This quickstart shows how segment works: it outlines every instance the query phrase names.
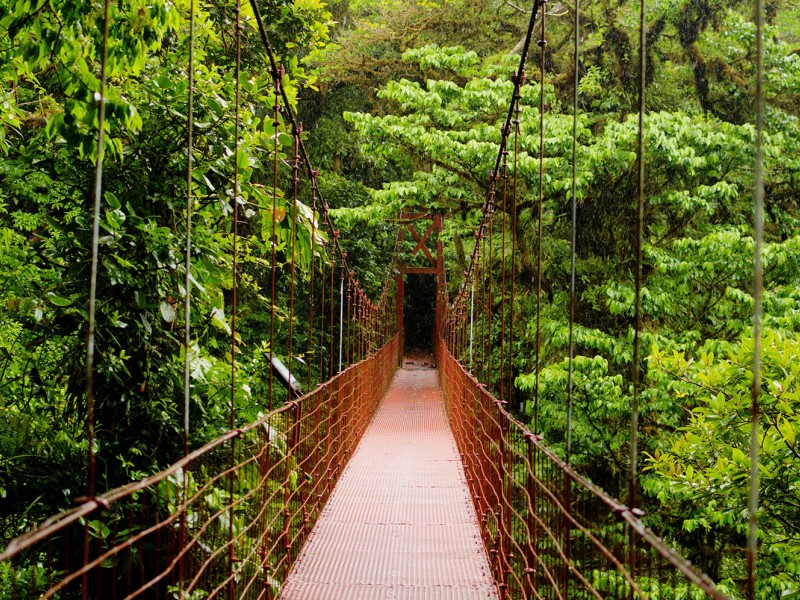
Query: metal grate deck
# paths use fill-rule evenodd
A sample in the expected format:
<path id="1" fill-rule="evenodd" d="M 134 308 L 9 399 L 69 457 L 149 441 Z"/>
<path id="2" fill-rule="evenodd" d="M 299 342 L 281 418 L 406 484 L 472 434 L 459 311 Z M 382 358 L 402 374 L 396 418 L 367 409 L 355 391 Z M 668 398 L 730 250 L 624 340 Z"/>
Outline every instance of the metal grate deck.
<path id="1" fill-rule="evenodd" d="M 367 599 L 450 600 L 497 599 L 497 595 L 455 442 L 447 420 L 435 369 L 401 369 L 354 455 L 344 472 L 284 586 L 281 600 L 356 600 Z"/>

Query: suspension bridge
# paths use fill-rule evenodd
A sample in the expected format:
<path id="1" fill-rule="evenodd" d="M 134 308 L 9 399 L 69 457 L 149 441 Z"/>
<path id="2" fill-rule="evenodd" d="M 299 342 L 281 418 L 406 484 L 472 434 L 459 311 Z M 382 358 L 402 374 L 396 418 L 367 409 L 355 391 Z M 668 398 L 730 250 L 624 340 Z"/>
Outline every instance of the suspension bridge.
<path id="1" fill-rule="evenodd" d="M 514 277 L 520 89 L 526 83 L 525 68 L 538 14 L 544 40 L 544 2 L 535 2 L 513 90 L 468 269 L 458 292 L 449 295 L 442 248 L 443 214 L 410 212 L 398 215 L 398 242 L 413 238 L 413 252 L 395 255 L 381 291 L 366 290 L 356 279 L 320 188 L 282 82 L 282 73 L 255 2 L 251 3 L 274 81 L 275 175 L 272 198 L 277 198 L 278 126 L 285 118 L 293 138 L 292 205 L 297 211 L 301 177 L 311 192 L 311 280 L 307 290 L 295 286 L 296 212 L 285 254 L 288 271 L 277 268 L 274 217 L 271 242 L 272 294 L 279 273 L 290 278 L 290 334 L 284 363 L 272 352 L 268 412 L 248 425 L 235 429 L 236 361 L 231 361 L 231 429 L 214 441 L 190 451 L 189 416 L 191 331 L 185 319 L 185 456 L 164 470 L 102 494 L 95 493 L 94 420 L 94 302 L 99 257 L 97 221 L 102 200 L 103 92 L 97 97 L 100 117 L 96 185 L 94 253 L 87 356 L 89 479 L 87 494 L 74 506 L 12 541 L 0 557 L 10 567 L 12 598 L 287 598 L 499 598 L 643 598 L 725 598 L 708 579 L 646 527 L 636 505 L 636 401 L 632 422 L 631 492 L 627 505 L 609 496 L 553 452 L 536 432 L 517 420 L 507 408 L 513 387 Z M 406 275 L 427 275 L 436 279 L 434 357 L 404 360 L 404 323 L 415 316 L 404 314 Z M 186 291 L 191 290 L 192 119 L 188 131 Z M 640 308 L 637 303 L 634 369 L 634 399 L 638 388 Z M 236 357 L 236 276 L 233 280 L 231 356 Z M 641 241 L 642 125 L 639 121 L 639 237 Z M 239 202 L 232 203 L 234 273 Z M 544 160 L 539 154 L 539 237 L 541 241 L 542 172 Z M 503 273 L 491 273 L 499 236 Z M 291 332 L 303 328 L 308 348 L 298 349 Z M 304 377 L 292 367 L 301 351 L 307 360 Z M 305 312 L 295 311 L 295 299 L 305 293 Z M 283 394 L 281 403 L 273 399 L 273 381 Z M 185 309 L 189 315 L 192 294 L 186 292 Z M 542 103 L 540 133 L 543 137 L 545 108 Z"/>

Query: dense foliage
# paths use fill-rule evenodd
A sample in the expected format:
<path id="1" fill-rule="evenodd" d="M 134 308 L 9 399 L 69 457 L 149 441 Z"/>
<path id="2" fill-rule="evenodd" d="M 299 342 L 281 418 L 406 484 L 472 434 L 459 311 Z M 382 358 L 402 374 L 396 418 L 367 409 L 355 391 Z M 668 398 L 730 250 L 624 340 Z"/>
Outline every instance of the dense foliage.
<path id="1" fill-rule="evenodd" d="M 752 210 L 754 29 L 750 6 L 734 1 L 674 0 L 648 3 L 644 321 L 641 502 L 652 525 L 734 596 L 743 589 L 752 344 Z M 322 193 L 333 208 L 354 266 L 368 289 L 382 281 L 399 209 L 441 211 L 448 215 L 444 237 L 451 292 L 461 281 L 496 153 L 530 7 L 505 0 L 340 0 L 327 7 L 317 0 L 278 1 L 261 8 L 288 72 L 283 81 L 303 118 Z M 0 9 L 0 415 L 10 425 L 0 436 L 0 491 L 5 539 L 83 493 L 85 462 L 83 365 L 98 78 L 100 4 L 15 0 Z M 576 352 L 572 464 L 612 494 L 623 496 L 628 465 L 632 346 L 638 3 L 597 1 L 581 9 L 581 63 L 573 64 L 570 4 L 549 3 L 545 73 L 534 49 L 522 90 L 513 369 L 520 416 L 531 419 L 534 362 L 540 78 L 545 80 L 543 271 L 540 432 L 555 450 L 565 452 L 573 75 L 579 73 Z M 98 423 L 103 486 L 112 486 L 161 466 L 180 452 L 181 348 L 185 203 L 188 1 L 112 2 L 111 76 L 100 287 Z M 779 0 L 767 5 L 765 162 L 767 209 L 766 238 L 759 592 L 761 598 L 800 596 L 800 366 L 800 28 L 796 6 Z M 193 443 L 201 443 L 227 427 L 227 387 L 230 381 L 231 191 L 234 98 L 233 5 L 210 0 L 197 13 L 198 55 L 194 190 Z M 269 117 L 275 95 L 248 9 L 244 11 L 241 154 L 243 235 L 239 281 L 249 326 L 242 329 L 237 413 L 245 421 L 263 409 L 264 340 L 269 222 L 288 228 L 283 191 L 278 195 L 279 215 L 271 215 L 271 166 L 276 138 L 281 160 L 291 139 Z M 287 290 L 279 285 L 276 305 L 284 326 Z M 288 190 L 290 173 L 281 165 L 281 189 Z M 494 269 L 503 267 L 497 235 Z M 303 237 L 313 216 L 301 216 Z"/>
<path id="2" fill-rule="evenodd" d="M 86 391 L 84 362 L 97 125 L 103 3 L 17 1 L 0 6 L 0 73 L 2 104 L 0 179 L 0 417 L 7 426 L 0 437 L 0 494 L 2 498 L 0 538 L 5 541 L 50 513 L 68 506 L 86 490 Z M 103 206 L 98 287 L 96 421 L 99 488 L 111 488 L 166 465 L 183 452 L 182 400 L 187 146 L 188 2 L 111 2 Z M 228 428 L 231 368 L 231 218 L 235 151 L 234 4 L 208 1 L 195 9 L 195 93 L 192 204 L 192 446 L 202 444 Z M 285 250 L 290 226 L 283 189 L 289 189 L 285 146 L 293 144 L 282 115 L 273 124 L 274 87 L 249 5 L 244 3 L 238 168 L 240 176 L 239 310 L 241 314 L 237 355 L 237 418 L 246 423 L 264 410 L 268 344 L 263 325 L 269 304 L 270 224 L 277 223 L 279 269 L 286 270 Z M 274 2 L 263 9 L 278 51 L 286 58 L 283 85 L 291 99 L 313 82 L 292 51 L 326 43 L 330 14 L 320 2 Z M 310 258 L 311 210 L 300 203 L 298 265 L 307 267 Z M 279 278 L 276 338 L 285 349 L 287 282 Z M 281 167 L 276 214 L 272 217 L 272 160 L 277 150 Z"/>
<path id="3" fill-rule="evenodd" d="M 734 596 L 743 591 L 747 514 L 752 348 L 753 180 L 754 133 L 752 110 L 754 27 L 746 6 L 689 1 L 648 5 L 648 77 L 645 125 L 646 168 L 644 317 L 645 381 L 641 401 L 643 467 L 641 500 L 651 524 Z M 342 51 L 328 48 L 319 60 L 322 88 L 344 99 L 343 90 L 365 85 L 361 74 L 387 69 L 369 112 L 353 102 L 344 117 L 362 137 L 361 155 L 345 148 L 331 167 L 360 177 L 371 186 L 372 205 L 348 216 L 369 224 L 407 208 L 448 212 L 446 233 L 451 291 L 460 283 L 494 162 L 510 95 L 516 35 L 493 34 L 496 22 L 512 23 L 506 31 L 520 33 L 524 20 L 511 2 L 473 3 L 465 0 L 437 5 L 401 4 L 388 8 L 363 6 L 358 14 L 366 24 L 338 34 Z M 624 497 L 629 462 L 636 171 L 636 4 L 592 3 L 582 13 L 577 156 L 578 234 L 573 464 L 614 495 Z M 759 574 L 760 598 L 791 597 L 800 593 L 798 467 L 798 353 L 800 349 L 800 231 L 797 171 L 800 155 L 796 10 L 777 3 L 769 8 L 766 53 L 767 129 L 765 139 L 767 211 L 765 262 L 764 396 L 760 438 L 762 498 Z M 540 431 L 551 446 L 564 452 L 567 398 L 572 118 L 572 7 L 559 4 L 550 14 L 545 82 L 543 270 Z M 528 418 L 533 418 L 536 265 L 539 122 L 538 51 L 534 51 L 522 93 L 517 230 L 514 371 L 517 375 L 515 394 Z M 420 26 L 412 37 L 382 35 L 400 18 L 412 24 L 428 19 L 451 36 Z M 500 236 L 495 232 L 494 271 L 501 270 Z M 485 34 L 475 39 L 464 22 L 481 23 Z M 492 343 L 497 361 L 500 331 L 496 318 Z M 493 303 L 500 302 L 496 281 Z M 359 61 L 364 67 L 344 72 Z"/>

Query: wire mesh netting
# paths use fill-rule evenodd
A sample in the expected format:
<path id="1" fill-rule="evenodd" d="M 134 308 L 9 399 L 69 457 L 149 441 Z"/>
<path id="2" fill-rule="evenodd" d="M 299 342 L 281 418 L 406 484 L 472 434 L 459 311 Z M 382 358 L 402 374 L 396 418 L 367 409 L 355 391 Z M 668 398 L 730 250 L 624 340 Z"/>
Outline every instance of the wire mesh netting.
<path id="1" fill-rule="evenodd" d="M 229 432 L 157 474 L 115 490 L 50 519 L 39 528 L 13 541 L 0 557 L 11 567 L 5 572 L 13 599 L 54 598 L 275 598 L 341 472 L 354 451 L 399 363 L 399 335 L 371 356 L 351 366 L 311 392 L 276 409 L 246 427 Z"/>
<path id="2" fill-rule="evenodd" d="M 725 598 L 708 578 L 700 573 L 644 526 L 637 513 L 607 495 L 557 457 L 526 427 L 511 416 L 497 399 L 455 359 L 440 338 L 437 344 L 437 361 L 447 409 L 462 459 L 496 582 L 505 598 L 576 599 L 581 598 L 648 599 L 676 599 Z"/>

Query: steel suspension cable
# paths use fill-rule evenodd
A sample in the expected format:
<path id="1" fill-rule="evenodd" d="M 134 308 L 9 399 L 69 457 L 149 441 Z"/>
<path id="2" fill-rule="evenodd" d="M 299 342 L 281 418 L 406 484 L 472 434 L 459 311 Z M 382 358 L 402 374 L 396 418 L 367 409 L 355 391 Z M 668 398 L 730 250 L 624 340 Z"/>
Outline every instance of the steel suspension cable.
<path id="1" fill-rule="evenodd" d="M 536 19 L 539 11 L 543 4 L 540 0 L 534 0 L 531 15 L 526 32 L 525 38 L 520 56 L 520 62 L 517 71 L 511 78 L 517 93 L 525 79 L 525 66 L 528 57 Z M 515 113 L 515 107 L 513 101 L 510 105 L 502 130 L 503 134 L 501 137 L 500 146 L 492 173 L 492 177 L 498 173 L 502 158 L 502 153 L 507 143 L 507 136 L 505 132 L 510 132 L 510 125 Z M 483 233 L 486 227 L 488 204 L 488 198 L 492 191 L 491 185 L 487 193 L 487 200 L 484 204 L 482 219 L 478 229 L 478 233 Z M 474 269 L 474 255 L 478 249 L 473 249 L 465 281 L 471 277 Z"/>
<path id="2" fill-rule="evenodd" d="M 364 359 L 367 348 L 367 343 L 368 339 L 367 330 L 369 318 L 369 309 L 366 295 L 361 290 L 359 293 L 360 315 L 359 342 L 359 348 L 358 359 L 359 361 Z"/>
<path id="3" fill-rule="evenodd" d="M 635 250 L 636 254 L 635 275 L 635 302 L 633 356 L 633 382 L 631 416 L 630 467 L 628 499 L 628 506 L 634 510 L 637 505 L 636 497 L 638 474 L 638 445 L 640 374 L 640 342 L 642 322 L 641 289 L 642 285 L 645 169 L 644 134 L 645 91 L 646 85 L 646 21 L 645 0 L 640 0 L 639 31 L 639 87 L 637 141 L 637 162 L 636 233 Z"/>
<path id="4" fill-rule="evenodd" d="M 283 70 L 279 67 L 274 49 L 270 42 L 258 4 L 256 0 L 249 0 L 263 45 L 274 77 L 278 78 L 278 73 L 283 74 Z M 292 108 L 285 88 L 281 86 L 279 90 L 288 118 L 295 131 L 299 128 L 299 124 Z M 302 140 L 299 140 L 299 149 L 309 178 L 314 169 L 311 163 L 309 154 Z M 338 238 L 333 245 L 346 266 L 346 253 L 342 251 Z M 332 232 L 334 228 L 327 209 L 323 218 Z M 324 200 L 319 188 L 315 182 L 314 186 L 320 198 Z"/>
<path id="5" fill-rule="evenodd" d="M 515 293 L 516 261 L 518 216 L 517 211 L 518 185 L 518 163 L 520 130 L 521 126 L 520 86 L 524 84 L 525 74 L 524 69 L 520 75 L 521 79 L 520 84 L 515 89 L 513 99 L 515 104 L 514 131 L 513 172 L 512 203 L 511 211 L 512 215 L 512 238 L 510 295 L 511 301 L 509 336 L 509 393 L 513 394 L 514 387 L 513 370 L 513 348 L 515 317 Z M 519 411 L 522 412 L 522 406 Z"/>
<path id="6" fill-rule="evenodd" d="M 480 237 L 481 245 L 480 251 L 478 257 L 480 272 L 482 304 L 483 319 L 482 320 L 482 366 L 484 370 L 483 377 L 483 381 L 488 382 L 486 374 L 486 366 L 490 359 L 490 353 L 488 352 L 490 336 L 486 315 L 487 305 L 489 301 L 488 288 L 488 279 L 487 275 L 488 255 L 487 241 L 485 233 L 481 233 Z"/>
<path id="7" fill-rule="evenodd" d="M 183 367 L 184 409 L 183 421 L 184 433 L 184 455 L 188 454 L 189 448 L 191 384 L 190 379 L 191 353 L 191 269 L 193 196 L 192 192 L 193 170 L 194 82 L 194 46 L 195 40 L 194 17 L 194 0 L 190 0 L 189 7 L 189 43 L 187 129 L 187 189 L 185 227 L 186 231 L 185 244 L 185 268 L 184 289 L 185 296 L 184 307 L 185 318 L 184 333 L 184 363 Z"/>
<path id="8" fill-rule="evenodd" d="M 295 259 L 297 228 L 296 228 L 299 179 L 299 143 L 302 126 L 298 125 L 293 129 L 294 145 L 294 156 L 292 168 L 292 201 L 290 243 L 290 275 L 289 322 L 288 356 L 287 363 L 288 375 L 287 388 L 289 392 L 289 399 L 291 400 L 292 391 L 293 361 L 294 308 L 295 300 Z"/>
<path id="9" fill-rule="evenodd" d="M 363 294 L 357 288 L 356 295 L 356 305 L 357 309 L 355 349 L 354 356 L 356 357 L 353 362 L 358 362 L 363 358 L 364 336 L 365 308 Z"/>
<path id="10" fill-rule="evenodd" d="M 756 35 L 755 114 L 756 120 L 754 174 L 754 272 L 753 295 L 754 304 L 753 315 L 753 378 L 751 408 L 750 462 L 748 512 L 747 575 L 747 594 L 749 600 L 755 599 L 756 565 L 758 548 L 759 462 L 759 421 L 762 378 L 761 374 L 762 360 L 762 334 L 763 288 L 764 280 L 762 258 L 764 231 L 764 200 L 765 194 L 763 176 L 764 83 L 763 48 L 764 11 L 763 0 L 756 0 L 755 5 Z"/>
<path id="11" fill-rule="evenodd" d="M 363 360 L 366 347 L 366 341 L 367 337 L 366 333 L 366 329 L 368 317 L 368 309 L 365 294 L 359 289 L 358 295 L 359 315 L 359 324 L 357 342 L 358 340 L 358 361 Z"/>
<path id="12" fill-rule="evenodd" d="M 492 371 L 492 342 L 493 338 L 492 323 L 493 285 L 493 277 L 494 267 L 493 263 L 494 255 L 493 249 L 494 209 L 494 199 L 496 191 L 495 186 L 497 181 L 494 172 L 489 174 L 492 179 L 490 186 L 489 200 L 487 203 L 488 225 L 488 254 L 487 261 L 488 287 L 486 308 L 487 312 L 487 355 L 485 381 L 491 391 L 492 383 L 491 379 Z"/>
<path id="13" fill-rule="evenodd" d="M 469 366 L 468 371 L 473 372 L 474 366 L 474 326 L 475 304 L 475 283 L 473 279 L 470 286 L 470 300 L 469 335 Z"/>
<path id="14" fill-rule="evenodd" d="M 275 95 L 273 123 L 274 131 L 273 167 L 272 205 L 270 242 L 271 246 L 271 285 L 270 308 L 270 328 L 269 341 L 270 363 L 274 354 L 276 287 L 276 241 L 276 223 L 278 183 L 279 141 L 281 82 L 283 72 L 281 68 L 277 66 L 273 74 L 275 87 L 274 91 Z M 271 363 L 268 372 L 268 390 L 269 402 L 268 407 L 271 412 L 273 408 L 273 383 L 274 377 Z"/>
<path id="15" fill-rule="evenodd" d="M 473 260 L 475 264 L 474 276 L 478 283 L 478 314 L 482 316 L 485 305 L 485 279 L 484 252 L 485 241 L 481 229 L 475 232 L 477 252 L 473 255 Z M 480 366 L 476 363 L 474 374 L 479 380 L 482 374 L 480 371 L 484 366 L 487 360 L 486 349 L 486 319 L 482 317 L 480 325 L 480 342 L 481 359 Z"/>
<path id="16" fill-rule="evenodd" d="M 229 419 L 229 425 L 232 430 L 235 426 L 235 418 L 236 362 L 235 358 L 237 346 L 236 341 L 237 302 L 238 248 L 239 185 L 240 173 L 239 167 L 240 145 L 240 85 L 241 63 L 241 2 L 237 0 L 235 24 L 236 35 L 235 84 L 234 131 L 234 139 L 235 137 L 232 206 L 232 276 L 231 299 L 231 399 Z"/>
<path id="17" fill-rule="evenodd" d="M 87 397 L 87 440 L 88 444 L 87 487 L 87 497 L 92 500 L 95 496 L 96 473 L 95 438 L 95 387 L 94 370 L 97 284 L 99 256 L 100 213 L 102 202 L 105 116 L 105 95 L 107 80 L 108 42 L 109 35 L 110 1 L 105 0 L 103 7 L 102 49 L 100 71 L 100 90 L 95 95 L 98 107 L 98 123 L 97 152 L 95 160 L 94 202 L 93 207 L 91 248 L 92 252 L 90 272 L 86 355 Z M 84 565 L 88 562 L 90 549 L 90 532 L 88 522 L 84 529 L 83 552 Z M 83 600 L 87 599 L 88 587 L 88 574 L 84 574 L 81 579 L 81 590 Z"/>
<path id="18" fill-rule="evenodd" d="M 461 307 L 460 311 L 461 321 L 461 345 L 460 354 L 462 362 L 466 362 L 469 349 L 469 334 L 470 312 L 470 304 L 469 300 L 470 296 L 468 294 L 464 294 L 461 299 L 460 303 Z"/>
<path id="19" fill-rule="evenodd" d="M 372 332 L 373 314 L 372 305 L 367 296 L 364 294 L 364 316 L 365 332 L 363 337 L 364 351 L 362 358 L 368 357 L 371 350 L 372 342 Z"/>
<path id="20" fill-rule="evenodd" d="M 352 338 L 352 347 L 350 365 L 359 362 L 360 341 L 361 305 L 361 300 L 358 288 L 354 284 L 352 293 L 353 297 Z"/>
<path id="21" fill-rule="evenodd" d="M 331 378 L 334 374 L 334 334 L 335 330 L 334 303 L 335 272 L 336 268 L 336 258 L 335 254 L 332 254 L 331 259 L 331 265 L 329 289 L 330 298 L 329 305 L 330 316 L 329 321 L 329 359 L 328 378 Z"/>
<path id="22" fill-rule="evenodd" d="M 489 337 L 487 323 L 488 321 L 485 314 L 488 301 L 487 268 L 487 259 L 488 253 L 486 245 L 486 236 L 482 232 L 479 237 L 480 241 L 480 249 L 477 256 L 478 266 L 478 274 L 480 283 L 481 297 L 481 315 L 482 313 L 481 341 L 482 361 L 480 366 L 484 373 L 480 373 L 476 368 L 476 376 L 480 379 L 482 376 L 484 383 L 486 380 L 485 366 L 490 359 L 487 350 Z"/>
<path id="23" fill-rule="evenodd" d="M 465 362 L 464 354 L 465 350 L 466 330 L 466 309 L 464 292 L 465 288 L 462 287 L 456 294 L 450 306 L 448 315 L 449 321 L 453 322 L 453 337 L 452 352 L 456 359 L 462 362 Z"/>
<path id="24" fill-rule="evenodd" d="M 369 356 L 379 347 L 377 346 L 379 339 L 378 335 L 379 333 L 379 326 L 378 317 L 380 312 L 377 306 L 372 302 L 370 302 L 371 312 L 370 335 L 370 343 Z"/>
<path id="25" fill-rule="evenodd" d="M 194 16 L 194 0 L 189 1 L 189 33 L 187 125 L 187 187 L 185 229 L 185 244 L 184 313 L 185 317 L 184 332 L 184 358 L 183 371 L 184 403 L 183 428 L 184 456 L 188 455 L 189 451 L 191 384 L 190 372 L 191 362 L 191 269 L 193 196 L 192 192 L 193 170 L 194 80 L 194 49 L 195 39 Z M 183 584 L 186 558 L 182 555 L 179 562 L 179 592 L 183 594 Z M 186 517 L 182 513 L 179 528 L 179 542 L 182 547 L 185 542 L 186 530 Z M 189 474 L 184 469 L 182 480 L 182 486 L 184 497 L 187 491 Z"/>
<path id="26" fill-rule="evenodd" d="M 520 128 L 520 88 L 525 81 L 525 68 L 537 16 L 545 3 L 540 0 L 534 0 L 517 71 L 510 77 L 514 85 L 513 95 L 503 127 L 497 156 L 494 167 L 489 174 L 489 184 L 480 222 L 475 234 L 476 239 L 462 285 L 464 293 L 456 295 L 466 303 L 467 292 L 466 286 L 477 285 L 476 314 L 481 315 L 478 334 L 479 352 L 475 352 L 474 375 L 485 382 L 491 388 L 490 372 L 492 335 L 491 328 L 492 288 L 491 263 L 493 259 L 492 236 L 494 198 L 500 167 L 507 155 L 508 139 L 513 121 L 515 135 L 512 243 L 512 249 L 516 246 L 518 177 L 517 168 Z M 512 251 L 511 300 L 511 318 L 508 355 L 508 380 L 506 380 L 505 366 L 501 363 L 500 386 L 513 390 L 514 273 L 516 269 L 515 256 Z M 485 248 L 487 228 L 489 240 L 488 257 L 483 261 L 478 260 L 479 255 L 486 252 Z M 505 340 L 501 339 L 501 362 L 505 363 Z M 454 338 L 450 335 L 448 345 L 455 351 Z M 501 312 L 504 312 L 505 290 L 502 291 Z M 479 365 L 476 355 L 480 353 L 483 363 Z M 487 281 L 486 268 L 490 269 Z M 504 194 L 507 183 L 504 178 Z M 451 306 L 455 309 L 455 300 Z M 466 304 L 463 308 L 466 316 Z"/>
<path id="27" fill-rule="evenodd" d="M 366 354 L 368 345 L 368 334 L 369 310 L 366 294 L 360 291 L 361 319 L 359 354 L 359 360 L 363 360 Z"/>
<path id="28" fill-rule="evenodd" d="M 234 430 L 236 419 L 236 380 L 237 322 L 238 262 L 238 228 L 240 184 L 239 160 L 241 149 L 240 141 L 241 77 L 241 0 L 236 0 L 235 15 L 235 41 L 236 49 L 235 68 L 234 147 L 234 163 L 232 205 L 232 274 L 231 297 L 231 386 L 229 428 Z M 234 571 L 235 556 L 234 547 L 234 507 L 231 503 L 228 518 L 228 596 L 233 599 L 235 590 Z M 231 442 L 229 484 L 229 498 L 234 498 L 234 479 L 236 460 L 236 438 L 232 437 Z"/>
<path id="29" fill-rule="evenodd" d="M 363 312 L 362 299 L 358 287 L 354 285 L 353 297 L 354 299 L 353 330 L 353 346 L 351 364 L 359 362 L 360 358 L 362 338 L 361 337 L 361 333 L 363 317 Z"/>
<path id="30" fill-rule="evenodd" d="M 566 438 L 566 461 L 569 465 L 571 461 L 572 439 L 572 422 L 574 379 L 574 357 L 575 353 L 574 338 L 574 329 L 576 298 L 576 267 L 577 245 L 577 138 L 579 97 L 580 21 L 579 13 L 580 9 L 580 0 L 575 0 L 574 31 L 574 52 L 573 56 L 574 70 L 573 93 L 572 147 L 571 164 L 571 222 L 570 279 L 568 359 L 567 409 Z"/>
<path id="31" fill-rule="evenodd" d="M 314 328 L 314 313 L 315 259 L 316 215 L 317 201 L 315 187 L 312 184 L 311 234 L 310 239 L 310 290 L 309 307 L 308 354 L 306 358 L 307 372 L 307 391 L 311 392 L 312 386 L 312 373 L 311 362 L 313 354 Z"/>
<path id="32" fill-rule="evenodd" d="M 566 464 L 570 466 L 572 453 L 572 423 L 574 380 L 574 329 L 576 298 L 577 219 L 577 136 L 579 92 L 580 22 L 579 14 L 580 6 L 580 0 L 575 0 L 574 31 L 574 51 L 573 58 L 574 68 L 573 91 L 572 146 L 571 153 L 571 224 L 570 269 L 568 355 L 567 410 L 565 460 Z M 565 505 L 570 506 L 572 495 L 572 482 L 565 477 L 564 486 Z M 571 534 L 566 534 L 565 554 L 569 560 L 572 551 Z M 569 580 L 566 587 L 569 593 Z"/>
<path id="33" fill-rule="evenodd" d="M 543 207 L 544 189 L 543 185 L 544 169 L 544 137 L 545 89 L 546 45 L 546 8 L 547 0 L 541 0 L 541 36 L 539 42 L 541 50 L 540 71 L 539 126 L 539 170 L 538 193 L 538 241 L 537 264 L 537 301 L 535 347 L 535 375 L 533 434 L 539 434 L 538 422 L 539 418 L 541 349 L 541 308 L 542 286 L 542 263 Z"/>
<path id="34" fill-rule="evenodd" d="M 324 358 L 327 353 L 324 339 L 326 327 L 326 292 L 327 280 L 324 256 L 322 250 L 320 252 L 320 273 L 321 289 L 320 300 L 321 304 L 320 309 L 320 318 L 318 352 L 319 352 L 318 379 L 319 383 L 325 381 L 324 372 Z M 316 220 L 316 213 L 314 217 Z"/>
<path id="35" fill-rule="evenodd" d="M 501 324 L 500 347 L 500 365 L 499 392 L 501 400 L 508 400 L 505 396 L 505 346 L 506 324 L 505 301 L 506 303 L 506 271 L 505 262 L 506 258 L 507 210 L 508 174 L 508 167 L 507 160 L 508 152 L 507 147 L 503 152 L 502 175 L 502 224 L 501 228 L 502 232 L 501 237 L 501 311 L 500 320 Z"/>
<path id="36" fill-rule="evenodd" d="M 340 286 L 339 319 L 339 341 L 338 366 L 337 373 L 342 372 L 343 358 L 343 343 L 344 321 L 344 308 L 345 304 L 344 283 L 345 279 L 344 274 L 344 265 L 340 269 Z"/>
<path id="37" fill-rule="evenodd" d="M 324 349 L 328 364 L 324 377 L 321 371 L 321 382 L 333 376 L 334 354 L 334 296 L 335 274 L 335 255 L 331 253 L 330 262 L 330 270 L 326 278 L 327 292 L 327 308 L 324 312 L 323 319 L 328 319 L 323 324 L 322 330 L 320 334 L 322 339 L 326 331 L 328 336 L 327 347 L 321 344 L 320 349 L 321 355 Z"/>
<path id="38" fill-rule="evenodd" d="M 94 201 L 93 208 L 90 276 L 87 331 L 86 362 L 87 392 L 87 420 L 88 464 L 87 497 L 92 499 L 95 495 L 96 471 L 95 442 L 95 379 L 94 375 L 97 283 L 99 259 L 100 212 L 102 203 L 104 151 L 105 108 L 106 104 L 105 96 L 107 80 L 108 46 L 110 10 L 110 0 L 105 0 L 103 6 L 103 23 L 100 74 L 100 89 L 95 95 L 98 112 L 98 124 L 97 147 L 95 162 Z"/>
<path id="39" fill-rule="evenodd" d="M 346 341 L 347 345 L 345 359 L 347 365 L 352 364 L 353 358 L 351 328 L 351 323 L 354 319 L 352 286 L 352 277 L 349 277 L 347 281 L 347 320 Z"/>
<path id="40" fill-rule="evenodd" d="M 278 79 L 279 69 L 275 52 L 270 42 L 258 4 L 256 0 L 249 0 L 260 36 L 274 77 Z M 335 228 L 323 196 L 315 179 L 312 175 L 314 169 L 310 159 L 310 155 L 301 138 L 299 144 L 300 157 L 303 161 L 308 176 L 312 181 L 312 186 L 315 190 L 325 209 L 322 219 L 330 232 L 334 232 Z M 348 279 L 348 286 L 354 281 L 353 272 L 347 264 L 347 254 L 342 248 L 338 237 L 334 237 L 332 245 L 332 251 L 339 255 L 342 272 Z M 278 91 L 286 111 L 287 116 L 294 131 L 300 130 L 300 125 L 294 112 L 291 107 L 291 103 L 285 88 L 281 86 Z M 355 282 L 355 288 L 359 283 Z"/>
<path id="41" fill-rule="evenodd" d="M 359 358 L 362 360 L 369 354 L 370 339 L 371 307 L 366 294 L 362 294 L 362 327 L 361 346 L 362 350 Z"/>
<path id="42" fill-rule="evenodd" d="M 369 299 L 370 309 L 370 341 L 369 354 L 371 355 L 373 351 L 379 347 L 380 335 L 380 325 L 378 317 L 381 313 L 381 309 L 379 305 Z M 378 303 L 382 300 L 383 289 L 380 296 L 378 296 Z"/>

